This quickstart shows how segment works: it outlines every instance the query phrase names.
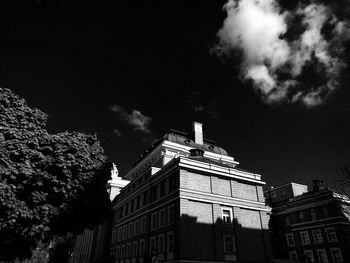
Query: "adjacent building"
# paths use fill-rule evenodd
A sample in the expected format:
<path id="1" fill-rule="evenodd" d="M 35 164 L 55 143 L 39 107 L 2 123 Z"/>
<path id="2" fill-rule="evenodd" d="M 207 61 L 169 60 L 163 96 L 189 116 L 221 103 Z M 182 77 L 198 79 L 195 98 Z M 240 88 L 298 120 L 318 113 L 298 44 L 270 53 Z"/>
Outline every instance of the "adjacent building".
<path id="1" fill-rule="evenodd" d="M 110 258 L 110 246 L 112 221 L 112 217 L 107 217 L 104 222 L 100 224 L 95 226 L 93 230 L 85 229 L 83 233 L 77 236 L 73 252 L 70 259 L 70 263 L 78 263 L 101 262 L 108 261 Z M 112 180 L 108 181 L 107 188 L 111 201 L 118 195 L 121 189 L 127 185 L 130 181 L 125 180 L 120 177 L 116 166 L 114 163 L 111 172 L 111 179 Z"/>
<path id="2" fill-rule="evenodd" d="M 130 181 L 113 200 L 114 220 L 112 226 L 112 234 L 110 252 L 116 263 L 158 262 L 273 262 L 268 227 L 270 208 L 266 206 L 263 191 L 264 183 L 260 175 L 238 168 L 239 163 L 222 148 L 217 146 L 214 141 L 203 139 L 202 124 L 194 122 L 193 127 L 193 133 L 186 133 L 170 130 L 143 154 L 124 178 Z"/>
<path id="3" fill-rule="evenodd" d="M 265 192 L 266 199 L 272 208 L 270 227 L 272 234 L 272 240 L 275 258 L 280 259 L 288 259 L 298 262 L 350 262 L 350 201 L 348 197 L 337 193 L 331 190 L 322 183 L 322 181 L 315 180 L 312 188 L 309 192 L 307 186 L 294 183 L 290 183 L 274 188 L 272 188 Z"/>

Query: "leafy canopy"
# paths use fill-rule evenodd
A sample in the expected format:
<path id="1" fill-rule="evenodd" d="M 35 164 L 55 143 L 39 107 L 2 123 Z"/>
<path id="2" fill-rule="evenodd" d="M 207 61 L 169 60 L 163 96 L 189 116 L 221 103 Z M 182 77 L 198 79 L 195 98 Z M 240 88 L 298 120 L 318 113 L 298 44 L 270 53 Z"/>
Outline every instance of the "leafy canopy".
<path id="1" fill-rule="evenodd" d="M 66 132 L 55 134 L 49 134 L 45 129 L 48 116 L 40 110 L 31 108 L 27 105 L 25 101 L 9 90 L 0 88 L 0 260 L 10 260 L 17 257 L 22 258 L 30 256 L 30 251 L 40 242 L 48 242 L 56 235 L 61 235 L 68 232 L 75 234 L 79 233 L 86 227 L 90 228 L 95 224 L 101 221 L 110 208 L 110 201 L 105 187 L 110 175 L 110 166 L 96 136 L 75 132 Z"/>

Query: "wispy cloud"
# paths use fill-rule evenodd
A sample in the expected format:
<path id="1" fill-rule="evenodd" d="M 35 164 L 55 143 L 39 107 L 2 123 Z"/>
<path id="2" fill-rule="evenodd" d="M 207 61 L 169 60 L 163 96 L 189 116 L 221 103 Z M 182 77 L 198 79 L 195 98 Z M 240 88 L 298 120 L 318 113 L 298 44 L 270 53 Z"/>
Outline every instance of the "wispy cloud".
<path id="1" fill-rule="evenodd" d="M 116 136 L 120 137 L 122 134 L 118 129 L 114 129 L 113 132 Z"/>
<path id="2" fill-rule="evenodd" d="M 299 5 L 295 10 L 282 10 L 276 0 L 229 0 L 224 7 L 227 13 L 223 26 L 218 32 L 219 43 L 214 49 L 215 53 L 222 56 L 230 55 L 237 51 L 241 52 L 243 59 L 241 65 L 242 80 L 251 80 L 254 88 L 262 97 L 264 102 L 269 103 L 292 102 L 290 103 L 300 102 L 310 107 L 323 103 L 326 97 L 334 91 L 338 86 L 340 72 L 347 66 L 342 57 L 344 50 L 344 42 L 350 39 L 350 24 L 348 20 L 338 18 L 331 7 L 323 4 L 313 3 L 306 5 Z M 299 18 L 301 20 L 300 29 L 301 33 L 294 35 L 292 40 L 286 37 L 292 33 L 291 28 Z M 317 81 L 308 84 L 310 70 Z M 324 32 L 326 26 L 329 31 L 326 38 Z"/>
<path id="3" fill-rule="evenodd" d="M 110 111 L 117 114 L 121 117 L 121 119 L 128 123 L 134 130 L 149 134 L 151 133 L 150 127 L 151 121 L 152 123 L 152 118 L 147 116 L 143 114 L 139 111 L 135 109 L 132 109 L 130 113 L 125 109 L 119 105 L 115 104 L 111 106 L 110 107 Z M 121 133 L 117 130 L 119 135 Z"/>

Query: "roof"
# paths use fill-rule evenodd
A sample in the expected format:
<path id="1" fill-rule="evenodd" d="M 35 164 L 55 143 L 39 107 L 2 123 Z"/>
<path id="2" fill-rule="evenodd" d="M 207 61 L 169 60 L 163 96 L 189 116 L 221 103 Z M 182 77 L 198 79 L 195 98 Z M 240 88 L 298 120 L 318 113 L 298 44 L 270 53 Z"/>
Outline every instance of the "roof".
<path id="1" fill-rule="evenodd" d="M 203 143 L 204 144 L 199 144 L 195 143 L 194 138 L 194 134 L 187 133 L 171 129 L 160 138 L 153 143 L 144 153 L 140 155 L 139 159 L 135 162 L 133 166 L 135 166 L 155 148 L 165 140 L 186 146 L 203 150 L 209 152 L 215 153 L 221 155 L 228 156 L 228 154 L 226 150 L 222 148 L 215 145 L 215 141 L 207 139 L 204 138 Z"/>
<path id="2" fill-rule="evenodd" d="M 254 174 L 255 173 L 244 169 L 233 166 L 233 164 L 224 162 L 225 161 L 214 160 L 210 158 L 199 156 L 189 156 L 185 158 L 187 158 L 192 160 L 196 160 L 207 163 L 214 164 L 220 166 L 226 167 L 229 168 L 233 168 L 238 171 Z"/>

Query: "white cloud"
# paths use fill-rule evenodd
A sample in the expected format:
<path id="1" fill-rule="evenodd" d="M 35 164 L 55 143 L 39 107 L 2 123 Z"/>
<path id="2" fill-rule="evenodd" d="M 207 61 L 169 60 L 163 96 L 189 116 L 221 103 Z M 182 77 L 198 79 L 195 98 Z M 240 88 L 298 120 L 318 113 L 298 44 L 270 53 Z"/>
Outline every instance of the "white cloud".
<path id="1" fill-rule="evenodd" d="M 127 112 L 122 106 L 115 104 L 110 107 L 110 111 L 114 113 L 116 113 L 134 129 L 134 130 L 149 134 L 151 133 L 150 127 L 151 121 L 152 123 L 152 118 L 147 116 L 143 114 L 139 111 L 135 109 L 132 109 L 131 113 Z M 121 133 L 117 130 L 119 133 L 117 134 Z"/>
<path id="2" fill-rule="evenodd" d="M 325 97 L 336 89 L 339 72 L 347 65 L 341 58 L 341 54 L 344 50 L 343 42 L 350 38 L 350 31 L 349 22 L 339 20 L 328 6 L 312 3 L 306 6 L 300 6 L 295 10 L 284 12 L 275 0 L 229 0 L 224 7 L 227 13 L 223 26 L 218 32 L 219 44 L 214 51 L 220 54 L 230 55 L 233 50 L 238 50 L 242 52 L 243 58 L 241 69 L 244 80 L 251 79 L 253 85 L 265 102 L 269 103 L 285 101 L 290 102 L 301 102 L 310 107 L 320 104 L 324 101 Z M 306 30 L 289 43 L 283 36 L 289 31 L 287 21 L 296 17 L 300 17 Z M 315 73 L 325 78 L 325 83 L 308 87 L 301 81 L 304 68 L 312 63 Z M 322 34 L 322 29 L 326 23 L 333 24 L 332 37 L 326 40 Z"/>

